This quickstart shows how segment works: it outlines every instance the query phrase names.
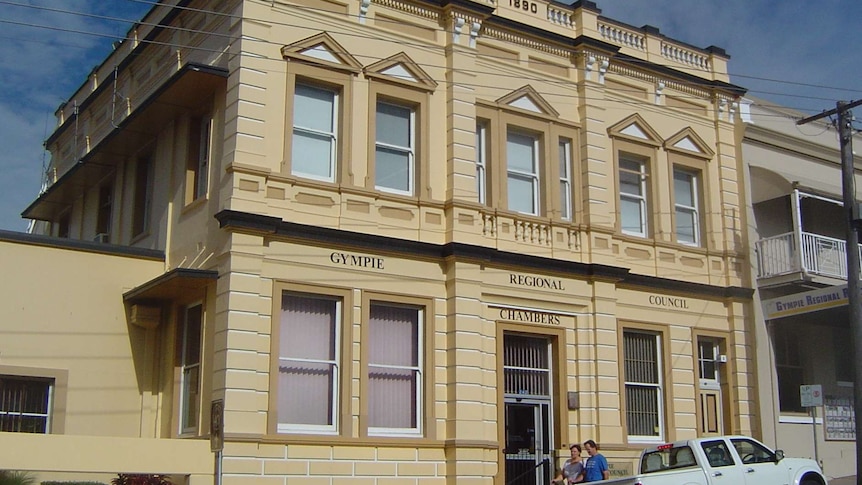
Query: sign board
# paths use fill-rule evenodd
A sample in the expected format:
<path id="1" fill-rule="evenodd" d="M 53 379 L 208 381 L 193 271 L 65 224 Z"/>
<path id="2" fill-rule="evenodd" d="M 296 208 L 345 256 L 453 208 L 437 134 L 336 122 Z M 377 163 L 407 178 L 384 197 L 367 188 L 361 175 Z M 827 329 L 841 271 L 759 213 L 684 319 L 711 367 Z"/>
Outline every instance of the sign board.
<path id="1" fill-rule="evenodd" d="M 823 406 L 823 397 L 821 385 L 801 385 L 800 388 L 801 405 L 804 407 L 816 407 Z"/>
<path id="2" fill-rule="evenodd" d="M 770 320 L 843 306 L 848 305 L 848 289 L 847 285 L 827 287 L 806 292 L 793 294 L 761 301 L 765 320 Z"/>
<path id="3" fill-rule="evenodd" d="M 216 452 L 223 450 L 224 426 L 223 427 L 224 415 L 224 405 L 222 399 L 212 401 L 211 406 L 210 433 L 210 437 L 211 451 Z"/>

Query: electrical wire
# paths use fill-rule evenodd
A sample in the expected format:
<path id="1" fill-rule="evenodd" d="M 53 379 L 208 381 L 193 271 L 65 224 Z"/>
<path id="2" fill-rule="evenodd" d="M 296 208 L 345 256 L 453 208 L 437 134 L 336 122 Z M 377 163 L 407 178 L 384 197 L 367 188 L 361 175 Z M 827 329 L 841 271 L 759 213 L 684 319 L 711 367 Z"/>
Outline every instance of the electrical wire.
<path id="1" fill-rule="evenodd" d="M 7 1 L 0 1 L 0 4 L 39 9 L 57 13 L 61 13 L 105 20 L 109 20 L 121 22 L 132 22 L 127 19 L 118 18 L 53 8 L 28 5 Z M 230 36 L 213 32 L 182 28 L 174 26 L 142 23 L 140 21 L 137 25 L 147 25 L 155 27 L 177 30 L 190 33 L 199 33 L 214 36 Z M 797 86 L 839 90 L 847 90 L 842 88 L 824 86 L 763 78 L 752 78 Z M 768 91 L 761 91 L 766 94 L 804 99 L 830 101 L 833 99 L 814 96 L 806 96 Z M 116 37 L 91 32 L 77 31 L 49 26 L 29 25 L 33 27 L 63 31 L 71 33 L 79 33 L 83 35 L 91 35 L 114 38 Z M 210 10 L 198 9 L 182 6 L 169 6 L 165 7 L 187 10 L 219 16 L 231 17 L 230 13 L 216 12 Z M 369 39 L 377 39 L 380 37 L 346 32 L 338 32 L 330 29 L 329 32 L 350 36 Z M 295 24 L 267 20 L 270 24 L 298 28 L 307 28 L 307 27 Z M 681 82 L 680 84 L 703 88 L 711 88 L 710 84 L 697 82 L 691 83 Z M 129 1 L 153 6 L 162 5 L 158 2 L 142 0 L 127 0 Z M 302 10 L 311 10 L 318 13 L 321 10 L 310 7 L 291 5 L 286 7 Z M 162 43 L 151 40 L 143 40 L 147 43 L 180 47 L 173 43 Z M 633 64 L 643 63 L 649 66 L 656 66 L 651 63 L 637 59 L 630 59 Z M 549 81 L 546 78 L 520 76 L 525 80 L 536 80 Z M 0 23 L 12 23 L 26 27 L 27 23 L 0 20 Z M 258 39 L 242 39 L 246 41 L 251 41 L 275 44 Z M 428 44 L 412 44 L 417 47 L 427 48 Z M 676 70 L 685 70 L 685 67 L 673 66 Z M 479 71 L 470 71 L 475 73 L 486 74 L 490 73 Z M 282 62 L 281 58 L 276 59 L 268 58 L 266 59 Z M 444 66 L 424 65 L 427 68 Z M 186 48 L 203 49 L 199 47 L 186 46 Z M 633 93 L 641 94 L 641 91 L 633 91 Z M 557 93 L 544 93 L 551 96 Z M 428 29 L 433 30 L 443 31 L 443 29 Z M 372 60 L 380 60 L 379 57 Z"/>

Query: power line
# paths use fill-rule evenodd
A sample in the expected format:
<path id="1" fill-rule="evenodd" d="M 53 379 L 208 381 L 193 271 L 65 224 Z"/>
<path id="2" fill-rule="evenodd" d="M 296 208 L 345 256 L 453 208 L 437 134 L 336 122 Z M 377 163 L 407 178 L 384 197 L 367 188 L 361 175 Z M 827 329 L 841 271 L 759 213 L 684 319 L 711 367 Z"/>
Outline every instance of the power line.
<path id="1" fill-rule="evenodd" d="M 37 6 L 28 5 L 7 1 L 2 1 L 3 4 L 82 16 L 90 18 L 105 19 L 113 21 L 130 22 L 130 20 L 87 13 Z M 730 76 L 740 77 L 796 86 L 835 90 L 849 91 L 843 88 L 803 83 L 734 74 Z M 833 99 L 815 96 L 807 96 L 769 91 L 749 91 L 759 93 L 803 99 L 830 101 Z M 225 35 L 214 32 L 186 29 L 174 26 L 150 24 L 139 22 L 138 25 L 147 25 L 210 35 Z M 167 7 L 229 17 L 231 14 L 181 6 L 165 6 Z M 297 28 L 306 28 L 298 25 L 282 22 L 276 22 L 267 19 L 266 21 L 273 24 Z M 370 39 L 374 39 L 378 37 L 344 32 L 336 32 L 344 35 Z M 154 6 L 162 4 L 157 2 L 142 0 L 127 0 L 133 2 Z M 656 64 L 638 59 L 630 59 L 630 63 L 654 66 Z M 322 10 L 311 7 L 289 6 L 294 9 L 319 12 Z M 682 82 L 695 87 L 709 87 L 708 83 L 700 83 L 696 82 L 688 83 Z M 683 66 L 667 66 L 682 71 L 689 69 Z M 72 33 L 81 33 L 87 35 L 98 35 L 91 32 L 70 31 Z M 32 25 L 33 27 L 50 29 L 53 27 L 46 26 Z M 427 44 L 413 44 L 414 46 L 428 48 Z M 432 29 L 428 30 L 444 31 L 444 29 Z M 28 25 L 25 23 L 15 23 L 19 25 Z M 254 40 L 260 42 L 267 42 L 259 39 Z M 52 29 L 63 31 L 57 27 Z M 247 20 L 256 20 L 251 17 Z M 262 21 L 265 19 L 256 19 Z M 328 30 L 335 33 L 336 31 Z"/>

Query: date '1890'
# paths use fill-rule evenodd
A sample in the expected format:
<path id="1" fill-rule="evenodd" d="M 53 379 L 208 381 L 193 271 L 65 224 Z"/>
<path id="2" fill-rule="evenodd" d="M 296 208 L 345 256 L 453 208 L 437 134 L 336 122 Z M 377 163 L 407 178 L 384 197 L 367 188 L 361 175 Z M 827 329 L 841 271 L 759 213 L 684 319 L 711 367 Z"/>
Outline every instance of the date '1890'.
<path id="1" fill-rule="evenodd" d="M 538 3 L 528 0 L 508 0 L 511 7 L 535 14 L 538 13 Z"/>

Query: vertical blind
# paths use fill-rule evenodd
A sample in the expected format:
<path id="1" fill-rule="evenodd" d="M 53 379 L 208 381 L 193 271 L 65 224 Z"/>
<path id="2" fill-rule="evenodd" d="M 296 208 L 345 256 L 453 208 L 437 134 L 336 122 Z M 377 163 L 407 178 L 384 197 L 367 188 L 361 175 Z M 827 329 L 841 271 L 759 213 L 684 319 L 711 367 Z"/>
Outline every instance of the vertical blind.
<path id="1" fill-rule="evenodd" d="M 418 421 L 421 390 L 420 340 L 421 336 L 420 323 L 421 310 L 413 307 L 398 306 L 375 303 L 370 306 L 369 328 L 368 401 L 369 426 L 373 428 L 402 429 L 418 429 L 419 425 Z"/>
<path id="2" fill-rule="evenodd" d="M 325 426 L 335 424 L 335 402 L 337 393 L 338 371 L 337 353 L 338 337 L 337 319 L 340 301 L 334 298 L 285 293 L 282 298 L 281 328 L 279 341 L 280 349 L 278 375 L 278 424 L 312 425 Z"/>

